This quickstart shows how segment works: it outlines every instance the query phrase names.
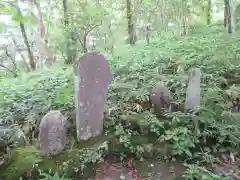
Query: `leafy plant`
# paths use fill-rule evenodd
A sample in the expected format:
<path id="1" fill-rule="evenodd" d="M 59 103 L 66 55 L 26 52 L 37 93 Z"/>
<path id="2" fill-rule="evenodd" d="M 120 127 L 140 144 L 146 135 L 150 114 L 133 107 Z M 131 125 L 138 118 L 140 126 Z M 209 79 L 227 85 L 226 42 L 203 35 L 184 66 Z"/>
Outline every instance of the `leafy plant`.
<path id="1" fill-rule="evenodd" d="M 196 165 L 187 165 L 188 168 L 187 168 L 182 176 L 184 179 L 193 180 L 197 179 L 200 180 L 210 180 L 208 179 L 215 180 L 225 180 L 223 179 L 227 180 L 229 178 L 224 178 L 214 174 L 202 167 L 200 167 Z"/>
<path id="2" fill-rule="evenodd" d="M 58 174 L 59 173 L 55 173 L 53 176 L 46 173 L 40 173 L 40 176 L 45 176 L 39 179 L 42 180 L 72 180 L 68 178 L 66 178 L 63 176 L 60 177 Z"/>
<path id="3" fill-rule="evenodd" d="M 185 98 L 188 70 L 194 67 L 200 67 L 202 72 L 201 81 L 201 106 L 197 115 L 190 112 L 174 112 L 163 114 L 163 118 L 158 118 L 152 113 L 137 105 L 138 115 L 137 123 L 141 126 L 141 122 L 148 130 L 144 137 L 149 141 L 153 139 L 169 144 L 171 148 L 170 154 L 176 156 L 192 156 L 200 152 L 212 154 L 231 148 L 240 148 L 240 125 L 239 118 L 235 114 L 231 112 L 226 97 L 225 89 L 240 82 L 239 63 L 239 37 L 234 35 L 228 36 L 218 27 L 196 27 L 190 31 L 190 34 L 186 37 L 163 35 L 152 38 L 151 42 L 147 47 L 144 41 L 140 41 L 134 46 L 128 46 L 122 45 L 116 48 L 114 55 L 106 51 L 114 78 L 109 90 L 105 119 L 105 130 L 114 133 L 117 143 L 127 152 L 142 158 L 144 151 L 144 143 L 135 141 L 136 138 L 142 140 L 143 133 L 123 126 L 120 121 L 120 115 L 131 115 L 135 109 L 136 105 L 135 100 L 141 102 L 146 101 L 151 90 L 159 80 L 164 81 L 173 93 L 175 102 L 183 106 Z M 68 66 L 60 64 L 55 64 L 49 69 L 43 69 L 38 72 L 32 72 L 28 74 L 23 74 L 17 79 L 7 78 L 1 79 L 0 87 L 0 121 L 5 126 L 16 125 L 21 127 L 28 122 L 32 126 L 37 126 L 42 117 L 50 110 L 59 109 L 67 115 L 71 114 L 74 107 L 74 83 L 72 75 L 72 66 Z M 79 157 L 80 161 L 76 164 L 72 165 L 70 160 L 66 160 L 62 163 L 61 167 L 63 171 L 69 168 L 70 164 L 74 170 L 84 167 L 88 163 L 95 163 L 101 160 L 104 153 L 86 149 L 80 151 L 85 153 Z M 193 167 L 188 173 L 193 177 L 196 176 L 198 168 Z M 221 88 L 224 83 L 225 87 Z"/>
<path id="4" fill-rule="evenodd" d="M 172 154 L 175 155 L 182 155 L 187 154 L 188 156 L 192 156 L 191 149 L 189 148 L 193 148 L 195 147 L 195 143 L 194 138 L 191 132 L 191 131 L 187 130 L 189 129 L 185 127 L 178 127 L 171 130 L 167 130 L 163 136 L 162 135 L 161 140 L 166 141 L 170 141 L 170 144 L 172 144 Z"/>

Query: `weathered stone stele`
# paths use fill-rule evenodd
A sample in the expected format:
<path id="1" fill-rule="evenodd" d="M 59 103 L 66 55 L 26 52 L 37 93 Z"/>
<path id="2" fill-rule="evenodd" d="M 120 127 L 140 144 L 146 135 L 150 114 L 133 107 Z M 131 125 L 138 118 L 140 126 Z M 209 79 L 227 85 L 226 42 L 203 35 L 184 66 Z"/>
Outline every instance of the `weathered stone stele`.
<path id="1" fill-rule="evenodd" d="M 76 111 L 76 116 L 77 136 L 78 140 L 86 140 L 90 138 L 101 134 L 103 129 L 103 114 L 105 109 L 105 105 L 107 98 L 108 88 L 113 78 L 109 65 L 107 61 L 104 56 L 99 53 L 95 52 L 89 52 L 82 56 L 79 60 L 74 66 L 75 77 Z"/>
<path id="2" fill-rule="evenodd" d="M 60 111 L 50 111 L 50 112 L 46 114 L 40 122 L 39 131 L 40 149 L 43 154 L 46 155 L 55 155 L 62 151 L 63 150 L 66 143 L 66 119 L 62 114 Z"/>
<path id="3" fill-rule="evenodd" d="M 201 73 L 199 68 L 193 68 L 190 73 L 188 85 L 186 94 L 185 105 L 185 110 L 190 110 L 188 109 L 195 110 L 200 106 L 200 79 Z"/>
<path id="4" fill-rule="evenodd" d="M 169 110 L 170 108 L 170 104 L 172 101 L 172 95 L 170 91 L 165 85 L 163 82 L 159 82 L 152 90 L 150 98 L 152 105 L 154 106 L 155 110 L 159 111 L 164 110 L 162 109 Z"/>

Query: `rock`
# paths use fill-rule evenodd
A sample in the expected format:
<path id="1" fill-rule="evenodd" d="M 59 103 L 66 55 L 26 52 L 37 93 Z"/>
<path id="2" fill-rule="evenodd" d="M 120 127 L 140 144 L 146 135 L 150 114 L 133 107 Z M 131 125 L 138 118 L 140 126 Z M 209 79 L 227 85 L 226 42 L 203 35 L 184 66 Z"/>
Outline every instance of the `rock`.
<path id="1" fill-rule="evenodd" d="M 62 151 L 63 150 L 66 143 L 66 128 L 67 130 L 66 123 L 66 119 L 62 114 L 60 111 L 50 111 L 50 112 L 46 114 L 43 118 L 40 123 L 39 130 L 40 150 L 43 154 L 48 155 L 55 155 Z"/>
<path id="2" fill-rule="evenodd" d="M 76 116 L 77 136 L 78 140 L 86 140 L 90 138 L 95 136 L 100 135 L 103 129 L 103 114 L 105 109 L 105 105 L 107 98 L 108 88 L 113 78 L 109 65 L 107 61 L 104 56 L 98 53 L 94 52 L 89 52 L 82 56 L 79 60 L 74 66 L 75 76 L 75 81 L 76 103 Z"/>
<path id="3" fill-rule="evenodd" d="M 233 84 L 229 89 L 225 90 L 227 96 L 230 101 L 231 99 L 232 108 L 233 112 L 239 112 L 240 110 L 240 86 L 238 85 Z"/>
<path id="4" fill-rule="evenodd" d="M 163 82 L 159 82 L 152 90 L 152 92 L 150 96 L 151 103 L 156 111 L 158 112 L 164 110 L 162 109 L 169 110 L 170 110 L 172 99 L 172 95 L 170 91 L 165 85 Z"/>
<path id="5" fill-rule="evenodd" d="M 200 79 L 201 73 L 199 68 L 194 68 L 190 73 L 190 75 L 187 90 L 185 104 L 185 110 L 190 110 L 188 109 L 195 110 L 200 106 Z"/>

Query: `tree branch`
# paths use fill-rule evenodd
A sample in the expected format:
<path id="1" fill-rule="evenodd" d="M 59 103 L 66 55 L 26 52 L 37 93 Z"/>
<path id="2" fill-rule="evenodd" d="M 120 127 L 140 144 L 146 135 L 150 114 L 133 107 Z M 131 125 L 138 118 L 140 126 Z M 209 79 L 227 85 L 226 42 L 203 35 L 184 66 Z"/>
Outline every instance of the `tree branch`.
<path id="1" fill-rule="evenodd" d="M 88 30 L 86 30 L 87 35 L 89 33 L 94 29 L 102 25 L 102 21 L 101 20 L 100 24 L 98 24 L 91 26 L 89 25 L 87 28 Z M 88 29 L 88 28 L 89 28 L 90 29 Z"/>
<path id="2" fill-rule="evenodd" d="M 79 38 L 79 34 L 75 31 L 76 36 L 82 47 L 84 47 L 83 43 L 80 37 Z"/>
<path id="3" fill-rule="evenodd" d="M 6 65 L 0 64 L 0 67 L 2 67 L 6 69 L 7 71 L 11 72 L 14 76 L 15 77 L 19 76 L 18 75 L 17 73 L 10 69 L 5 66 Z"/>

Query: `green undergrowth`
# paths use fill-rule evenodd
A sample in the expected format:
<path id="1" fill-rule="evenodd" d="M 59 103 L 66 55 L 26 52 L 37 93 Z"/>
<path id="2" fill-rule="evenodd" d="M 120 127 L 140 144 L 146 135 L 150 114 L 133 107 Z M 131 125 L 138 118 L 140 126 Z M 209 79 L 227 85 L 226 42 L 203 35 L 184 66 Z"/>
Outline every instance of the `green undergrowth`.
<path id="1" fill-rule="evenodd" d="M 149 46 L 143 41 L 139 41 L 135 46 L 124 45 L 115 49 L 114 55 L 106 54 L 114 76 L 114 80 L 110 86 L 104 124 L 106 134 L 112 134 L 115 143 L 114 148 L 110 146 L 111 152 L 123 157 L 127 154 L 139 158 L 151 158 L 168 159 L 173 158 L 201 159 L 210 153 L 217 154 L 222 152 L 239 150 L 240 140 L 240 121 L 229 109 L 225 92 L 232 84 L 240 82 L 239 60 L 240 48 L 240 40 L 238 36 L 226 34 L 219 26 L 206 27 L 198 27 L 190 29 L 188 37 L 174 37 L 164 36 L 152 38 Z M 21 75 L 17 78 L 5 78 L 0 81 L 0 122 L 9 125 L 15 124 L 23 127 L 27 124 L 29 128 L 33 126 L 37 126 L 43 116 L 50 110 L 58 109 L 62 111 L 69 120 L 75 121 L 71 115 L 74 109 L 74 98 L 73 67 L 61 64 L 56 64 L 52 67 Z M 164 114 L 160 117 L 143 107 L 136 106 L 133 102 L 134 100 L 143 101 L 147 99 L 152 87 L 161 80 L 165 82 L 174 94 L 174 101 L 183 106 L 186 90 L 186 78 L 191 67 L 200 67 L 202 72 L 201 83 L 201 107 L 197 116 L 189 112 L 176 112 Z M 12 164 L 16 168 L 20 161 L 17 157 L 13 159 L 17 164 L 10 161 L 6 171 L 13 172 Z M 33 153 L 29 161 L 39 158 L 38 153 Z M 45 172 L 55 166 L 49 162 Z M 77 150 L 83 150 L 80 145 Z M 31 163 L 25 166 L 30 168 Z M 130 122 L 131 126 L 125 126 Z M 38 161 L 43 161 L 40 157 Z M 19 174 L 15 172 L 9 174 Z"/>
<path id="2" fill-rule="evenodd" d="M 125 153 L 125 155 L 130 155 L 126 148 L 119 143 L 113 135 L 104 136 L 93 138 L 87 142 L 81 142 L 73 145 L 69 145 L 64 151 L 57 155 L 49 157 L 43 157 L 37 147 L 29 145 L 12 149 L 5 158 L 6 158 L 4 165 L 0 167 L 0 173 L 2 178 L 9 180 L 22 178 L 41 179 L 54 179 L 63 180 L 71 178 L 94 178 L 99 163 L 103 162 L 106 157 L 110 155 L 116 157 L 118 161 L 126 157 L 120 157 Z M 146 153 L 147 154 L 142 156 L 146 159 L 156 161 L 160 152 L 161 156 L 167 148 L 165 147 L 155 139 L 151 139 L 144 137 L 135 136 L 131 138 L 132 145 L 136 145 L 142 144 Z M 203 167 L 195 165 L 187 165 L 187 169 L 181 175 L 187 179 L 196 178 L 200 179 L 209 178 L 221 179 L 217 176 L 208 171 Z M 169 163 L 166 158 L 161 160 L 164 162 Z M 150 147 L 151 143 L 156 143 L 153 145 Z M 184 167 L 184 164 L 180 165 Z M 178 163 L 183 163 L 179 161 Z"/>
<path id="3" fill-rule="evenodd" d="M 116 139 L 118 139 L 116 135 L 108 133 L 108 135 L 101 136 L 93 138 L 87 141 L 82 141 L 78 143 L 72 143 L 68 144 L 64 151 L 63 151 L 57 155 L 49 157 L 44 157 L 36 146 L 32 145 L 25 146 L 14 148 L 8 152 L 5 157 L 5 163 L 0 166 L 0 173 L 3 178 L 7 180 L 18 179 L 21 177 L 35 178 L 39 178 L 43 177 L 43 174 L 63 176 L 67 178 L 79 177 L 80 178 L 89 177 L 93 177 L 95 174 L 95 169 L 99 163 L 104 161 L 107 156 L 111 156 L 117 160 L 125 159 L 126 155 L 134 155 L 124 146 Z M 132 146 L 142 144 L 146 153 L 142 155 L 145 158 L 152 158 L 158 153 L 163 152 L 163 147 L 159 145 L 153 148 L 153 143 L 157 143 L 157 139 L 150 139 L 146 137 L 134 136 L 130 139 Z"/>
<path id="4" fill-rule="evenodd" d="M 80 142 L 81 148 L 75 145 L 71 147 L 68 147 L 58 155 L 47 157 L 42 156 L 38 148 L 34 146 L 28 146 L 18 147 L 11 150 L 5 157 L 6 161 L 0 168 L 1 177 L 7 180 L 19 179 L 21 177 L 26 177 L 34 179 L 43 177 L 43 174 L 47 174 L 52 175 L 56 174 L 70 178 L 77 177 L 89 177 L 94 176 L 94 168 L 98 162 L 102 162 L 104 157 L 108 154 L 109 148 L 108 142 L 109 138 L 102 137 L 101 140 L 97 137 L 98 144 L 93 145 L 90 139 L 88 144 L 82 145 Z"/>

